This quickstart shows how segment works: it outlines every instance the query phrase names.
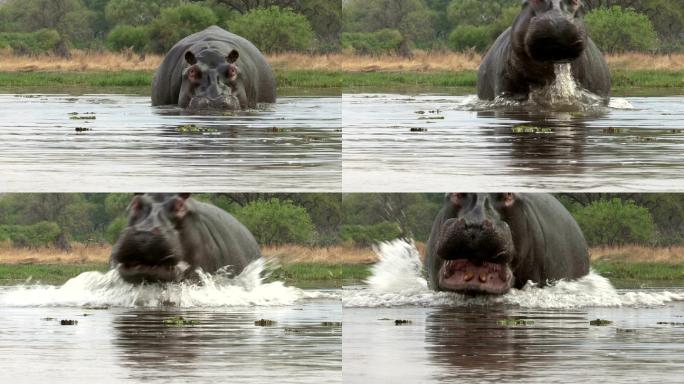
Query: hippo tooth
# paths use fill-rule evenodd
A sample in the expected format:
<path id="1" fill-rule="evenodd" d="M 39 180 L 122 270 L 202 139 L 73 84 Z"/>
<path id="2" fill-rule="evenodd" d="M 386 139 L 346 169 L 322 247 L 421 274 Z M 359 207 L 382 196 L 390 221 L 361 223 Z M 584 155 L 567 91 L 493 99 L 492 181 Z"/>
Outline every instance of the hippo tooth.
<path id="1" fill-rule="evenodd" d="M 480 282 L 484 283 L 485 281 L 486 283 L 488 275 L 486 271 L 482 271 L 481 273 L 480 271 L 479 278 Z"/>
<path id="2" fill-rule="evenodd" d="M 474 276 L 473 272 L 469 271 L 466 271 L 464 275 L 464 280 L 466 281 L 470 281 Z"/>

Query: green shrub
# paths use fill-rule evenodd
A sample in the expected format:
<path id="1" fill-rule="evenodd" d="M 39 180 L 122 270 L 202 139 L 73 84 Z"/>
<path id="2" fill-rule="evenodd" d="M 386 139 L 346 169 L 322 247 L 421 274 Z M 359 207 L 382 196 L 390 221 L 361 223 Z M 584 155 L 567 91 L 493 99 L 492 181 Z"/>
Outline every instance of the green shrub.
<path id="1" fill-rule="evenodd" d="M 11 49 L 14 54 L 34 55 L 48 52 L 55 49 L 61 40 L 59 33 L 51 29 L 42 29 L 37 31 L 28 33 L 16 32 L 8 32 L 0 33 L 0 48 Z"/>
<path id="2" fill-rule="evenodd" d="M 617 52 L 647 50 L 655 50 L 657 43 L 657 35 L 651 22 L 646 15 L 640 14 L 630 8 L 624 10 L 618 6 L 614 6 L 610 8 L 599 8 L 589 13 L 585 18 L 586 23 L 589 35 L 603 52 Z"/>
<path id="3" fill-rule="evenodd" d="M 310 244 L 314 241 L 316 234 L 314 226 L 310 217 L 305 208 L 296 205 L 289 201 L 282 201 L 276 198 L 268 200 L 260 200 L 252 202 L 233 211 L 234 216 L 249 229 L 260 245 L 268 245 L 292 243 L 303 244 Z"/>
<path id="4" fill-rule="evenodd" d="M 614 198 L 610 200 L 600 200 L 593 202 L 586 206 L 578 209 L 574 212 L 574 216 L 583 231 L 589 245 L 608 245 L 613 246 L 627 244 L 653 244 L 656 240 L 656 227 L 652 217 L 647 208 L 637 205 L 632 201 L 623 201 L 618 198 Z"/>
<path id="5" fill-rule="evenodd" d="M 392 54 L 398 52 L 403 39 L 401 32 L 395 29 L 382 29 L 377 31 L 366 33 L 362 32 L 352 33 L 342 33 L 341 38 L 341 44 L 344 49 L 352 49 L 356 54 L 372 55 Z"/>
<path id="6" fill-rule="evenodd" d="M 485 25 L 481 26 L 465 25 L 460 25 L 451 32 L 448 38 L 448 47 L 454 51 L 463 51 L 469 49 L 474 49 L 482 53 L 492 42 L 492 31 L 490 27 Z"/>
<path id="7" fill-rule="evenodd" d="M 120 216 L 112 221 L 107 227 L 105 231 L 105 237 L 106 241 L 110 244 L 114 244 L 122 231 L 126 226 L 128 221 L 125 216 Z"/>
<path id="8" fill-rule="evenodd" d="M 10 241 L 14 247 L 35 247 L 51 245 L 58 237 L 62 233 L 59 225 L 53 222 L 44 221 L 31 225 L 0 225 L 0 242 Z"/>
<path id="9" fill-rule="evenodd" d="M 200 31 L 217 23 L 218 19 L 210 8 L 194 4 L 188 4 L 176 7 L 164 9 L 159 16 L 153 20 L 149 28 L 149 33 L 150 43 L 152 51 L 159 53 L 164 53 L 170 49 L 173 45 L 181 39 L 189 35 Z"/>
<path id="10" fill-rule="evenodd" d="M 276 6 L 265 8 L 257 8 L 243 15 L 237 17 L 227 22 L 227 29 L 246 38 L 261 50 L 268 52 L 299 51 L 311 49 L 314 41 L 314 35 L 311 25 L 305 16 L 297 13 L 288 8 L 282 9 Z"/>
<path id="11" fill-rule="evenodd" d="M 107 37 L 106 45 L 109 49 L 115 51 L 121 51 L 129 48 L 138 53 L 142 53 L 146 48 L 150 40 L 147 28 L 141 26 L 137 27 L 125 25 L 119 25 L 112 30 Z"/>
<path id="12" fill-rule="evenodd" d="M 346 242 L 351 242 L 358 246 L 369 246 L 382 241 L 389 241 L 397 238 L 402 234 L 400 226 L 396 223 L 386 221 L 371 225 L 342 225 L 340 231 L 340 238 Z"/>

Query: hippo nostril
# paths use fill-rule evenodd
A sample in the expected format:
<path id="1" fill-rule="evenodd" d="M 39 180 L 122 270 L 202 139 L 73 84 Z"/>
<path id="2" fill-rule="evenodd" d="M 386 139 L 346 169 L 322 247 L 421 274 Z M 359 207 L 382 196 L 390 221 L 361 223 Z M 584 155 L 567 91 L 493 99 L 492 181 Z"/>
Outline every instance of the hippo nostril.
<path id="1" fill-rule="evenodd" d="M 491 229 L 492 227 L 492 222 L 490 220 L 486 219 L 485 219 L 483 223 L 485 228 L 487 229 Z"/>
<path id="2" fill-rule="evenodd" d="M 152 234 L 157 236 L 161 235 L 161 231 L 159 227 L 156 227 L 151 230 L 151 232 Z"/>

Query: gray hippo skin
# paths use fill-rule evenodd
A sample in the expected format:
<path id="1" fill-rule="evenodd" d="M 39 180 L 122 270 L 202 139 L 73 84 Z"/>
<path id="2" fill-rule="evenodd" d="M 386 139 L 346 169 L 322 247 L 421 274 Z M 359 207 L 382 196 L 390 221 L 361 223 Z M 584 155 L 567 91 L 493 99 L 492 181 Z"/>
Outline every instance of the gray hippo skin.
<path id="1" fill-rule="evenodd" d="M 609 102 L 610 88 L 610 74 L 603 56 L 592 40 L 587 35 L 583 20 L 583 5 L 581 0 L 524 0 L 520 13 L 515 20 L 512 26 L 500 35 L 489 50 L 479 68 L 477 81 L 478 97 L 484 100 L 492 100 L 498 96 L 524 102 L 528 99 L 531 88 L 540 88 L 550 84 L 555 80 L 555 64 L 570 63 L 573 77 L 581 87 L 603 98 L 605 103 Z"/>
<path id="2" fill-rule="evenodd" d="M 424 266 L 427 273 L 429 286 L 435 290 L 475 293 L 503 294 L 513 287 L 521 289 L 529 280 L 544 285 L 548 281 L 579 278 L 589 273 L 589 259 L 587 245 L 579 226 L 569 213 L 553 196 L 546 194 L 486 194 L 450 193 L 445 196 L 444 206 L 434 221 L 427 247 L 427 255 Z"/>
<path id="3" fill-rule="evenodd" d="M 116 268 L 123 279 L 129 283 L 152 282 L 175 282 L 197 278 L 196 269 L 200 268 L 207 273 L 212 273 L 225 266 L 230 266 L 231 273 L 238 274 L 251 262 L 260 257 L 259 246 L 250 232 L 230 214 L 210 204 L 200 202 L 189 198 L 189 194 L 170 195 L 158 194 L 135 195 L 128 208 L 128 224 L 115 244 L 110 259 L 110 268 Z"/>
<path id="4" fill-rule="evenodd" d="M 196 110 L 210 109 L 235 110 L 255 107 L 259 102 L 272 103 L 276 101 L 276 87 L 275 78 L 271 68 L 262 54 L 251 42 L 239 36 L 224 30 L 215 25 L 202 31 L 186 37 L 175 44 L 167 54 L 154 76 L 152 87 L 152 106 L 177 104 L 181 107 Z"/>

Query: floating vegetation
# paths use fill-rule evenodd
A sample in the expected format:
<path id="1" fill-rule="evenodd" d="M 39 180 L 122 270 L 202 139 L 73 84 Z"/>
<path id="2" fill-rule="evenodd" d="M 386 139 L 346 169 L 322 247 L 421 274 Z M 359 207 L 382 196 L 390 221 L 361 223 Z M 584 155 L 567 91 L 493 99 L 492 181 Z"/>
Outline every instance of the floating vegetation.
<path id="1" fill-rule="evenodd" d="M 604 326 L 612 324 L 612 321 L 603 319 L 596 319 L 590 321 L 589 324 L 593 326 Z"/>
<path id="2" fill-rule="evenodd" d="M 684 322 L 657 322 L 658 325 L 663 325 L 680 326 L 684 326 Z"/>
<path id="3" fill-rule="evenodd" d="M 92 128 L 82 127 L 77 127 L 76 126 L 75 131 L 79 133 L 84 132 L 90 131 L 94 130 Z"/>
<path id="4" fill-rule="evenodd" d="M 442 120 L 446 117 L 442 116 L 421 116 L 423 117 L 419 117 L 418 120 Z"/>
<path id="5" fill-rule="evenodd" d="M 60 320 L 60 324 L 63 325 L 77 325 L 78 323 L 78 321 L 77 320 L 73 320 L 63 319 L 64 320 Z"/>
<path id="6" fill-rule="evenodd" d="M 95 120 L 96 118 L 95 113 L 93 112 L 88 112 L 80 114 L 77 112 L 70 112 L 68 115 L 71 120 Z"/>
<path id="7" fill-rule="evenodd" d="M 427 128 L 417 127 L 413 127 L 409 129 L 411 130 L 409 131 L 414 132 L 425 132 L 429 130 Z"/>
<path id="8" fill-rule="evenodd" d="M 337 327 L 342 326 L 342 322 L 322 322 L 321 325 L 325 327 Z"/>
<path id="9" fill-rule="evenodd" d="M 91 305 L 87 304 L 83 306 L 84 309 L 95 310 L 107 310 L 111 307 L 108 305 Z"/>
<path id="10" fill-rule="evenodd" d="M 50 317 L 44 317 L 46 318 L 41 318 L 41 320 L 46 321 L 52 321 L 56 320 L 56 318 Z"/>
<path id="11" fill-rule="evenodd" d="M 527 125 L 519 125 L 511 128 L 512 132 L 512 133 L 516 134 L 527 133 L 535 133 L 533 134 L 542 133 L 551 133 L 553 132 L 552 128 L 546 127 L 542 127 Z"/>
<path id="12" fill-rule="evenodd" d="M 177 127 L 176 129 L 179 133 L 186 134 L 214 133 L 219 131 L 217 131 L 217 129 L 210 127 L 201 127 L 194 124 L 190 124 L 186 125 L 182 125 Z"/>
<path id="13" fill-rule="evenodd" d="M 623 132 L 624 131 L 622 128 L 612 127 L 602 128 L 603 133 L 608 134 L 618 134 Z"/>
<path id="14" fill-rule="evenodd" d="M 182 326 L 195 325 L 199 324 L 199 320 L 193 320 L 185 319 L 184 317 L 180 316 L 175 316 L 163 320 L 163 324 L 167 326 Z"/>
<path id="15" fill-rule="evenodd" d="M 401 325 L 413 324 L 411 320 L 406 320 L 397 319 L 394 323 L 396 326 Z"/>
<path id="16" fill-rule="evenodd" d="M 534 325 L 534 320 L 522 319 L 502 319 L 497 321 L 497 324 L 503 326 L 525 326 Z"/>
<path id="17" fill-rule="evenodd" d="M 265 327 L 268 326 L 272 326 L 276 324 L 278 322 L 271 320 L 265 319 L 261 319 L 256 321 L 255 320 L 254 325 L 257 326 Z"/>

